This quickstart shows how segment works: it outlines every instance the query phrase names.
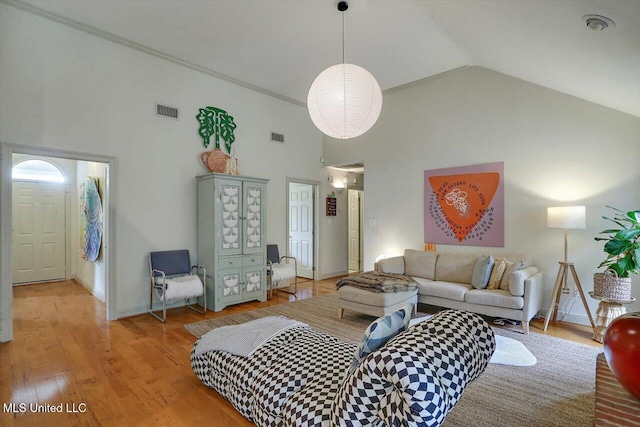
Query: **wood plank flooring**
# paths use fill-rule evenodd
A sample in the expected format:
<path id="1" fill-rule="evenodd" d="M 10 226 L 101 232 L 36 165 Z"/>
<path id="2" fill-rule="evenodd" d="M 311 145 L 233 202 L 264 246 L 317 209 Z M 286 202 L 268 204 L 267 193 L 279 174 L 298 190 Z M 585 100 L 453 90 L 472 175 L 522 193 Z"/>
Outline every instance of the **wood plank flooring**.
<path id="1" fill-rule="evenodd" d="M 201 423 L 212 426 L 230 427 L 254 425 L 236 412 L 234 408 L 216 392 L 203 386 L 191 370 L 189 356 L 195 338 L 184 329 L 184 324 L 294 301 L 294 297 L 280 292 L 266 302 L 252 302 L 230 307 L 218 313 L 208 312 L 205 317 L 186 308 L 171 309 L 164 324 L 146 314 L 110 322 L 105 321 L 105 305 L 95 298 L 81 285 L 73 281 L 59 282 L 15 287 L 13 304 L 14 320 L 14 341 L 0 344 L 0 402 L 3 406 L 0 416 L 0 426 L 189 426 Z M 550 325 L 547 334 L 593 345 L 600 345 L 592 340 L 589 327 L 559 322 Z M 336 292 L 334 288 L 335 279 L 321 281 L 308 281 L 298 285 L 298 299 Z M 541 333 L 543 321 L 533 321 L 532 331 Z"/>

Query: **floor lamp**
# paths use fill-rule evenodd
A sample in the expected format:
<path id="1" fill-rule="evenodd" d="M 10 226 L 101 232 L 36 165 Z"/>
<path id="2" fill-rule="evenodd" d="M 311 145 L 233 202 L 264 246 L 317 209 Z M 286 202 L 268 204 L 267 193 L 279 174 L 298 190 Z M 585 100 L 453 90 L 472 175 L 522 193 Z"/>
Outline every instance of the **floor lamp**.
<path id="1" fill-rule="evenodd" d="M 553 314 L 553 322 L 557 320 L 558 309 L 562 292 L 566 288 L 568 275 L 570 271 L 588 316 L 592 327 L 595 332 L 595 325 L 592 317 L 582 288 L 573 263 L 568 262 L 568 229 L 586 229 L 586 213 L 585 206 L 569 206 L 567 207 L 547 207 L 547 226 L 550 228 L 560 228 L 564 229 L 564 261 L 559 262 L 559 268 L 554 287 L 551 300 L 544 324 L 544 331 L 546 331 L 550 320 Z"/>

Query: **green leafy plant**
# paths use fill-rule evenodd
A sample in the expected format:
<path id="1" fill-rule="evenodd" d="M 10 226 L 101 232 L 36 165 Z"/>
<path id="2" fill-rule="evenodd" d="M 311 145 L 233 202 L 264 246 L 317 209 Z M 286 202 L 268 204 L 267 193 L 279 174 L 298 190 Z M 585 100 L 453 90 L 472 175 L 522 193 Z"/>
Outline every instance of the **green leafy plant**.
<path id="1" fill-rule="evenodd" d="M 209 145 L 211 136 L 215 136 L 215 148 L 220 149 L 220 138 L 224 139 L 227 152 L 231 155 L 231 147 L 235 139 L 234 131 L 237 127 L 232 116 L 231 116 L 224 110 L 209 106 L 208 107 L 199 109 L 199 113 L 196 117 L 200 124 L 199 133 L 203 140 L 203 144 L 206 149 Z"/>
<path id="2" fill-rule="evenodd" d="M 596 237 L 595 241 L 605 241 L 604 250 L 609 256 L 598 266 L 614 270 L 620 278 L 629 277 L 630 273 L 637 274 L 640 267 L 640 210 L 625 212 L 607 205 L 607 207 L 616 211 L 613 218 L 603 216 L 603 219 L 610 221 L 616 224 L 619 228 L 606 229 L 598 234 L 607 234 L 609 237 Z"/>

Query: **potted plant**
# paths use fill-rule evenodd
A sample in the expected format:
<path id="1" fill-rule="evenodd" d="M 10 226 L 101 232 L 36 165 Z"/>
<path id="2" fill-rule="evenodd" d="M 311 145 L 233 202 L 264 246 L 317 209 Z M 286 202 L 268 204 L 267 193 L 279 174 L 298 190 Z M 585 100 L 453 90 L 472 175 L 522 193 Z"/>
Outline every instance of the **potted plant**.
<path id="1" fill-rule="evenodd" d="M 604 237 L 595 237 L 595 241 L 605 241 L 604 250 L 609 256 L 598 266 L 607 268 L 605 273 L 595 273 L 594 278 L 594 294 L 609 299 L 626 301 L 630 299 L 631 273 L 637 274 L 640 267 L 640 210 L 625 212 L 607 205 L 607 207 L 616 211 L 612 219 L 603 215 L 604 219 L 616 224 L 618 228 L 606 229 L 598 234 L 608 235 Z"/>
<path id="2" fill-rule="evenodd" d="M 608 237 L 595 237 L 599 241 L 606 241 L 604 249 L 608 256 L 599 266 L 607 269 L 606 273 L 595 273 L 594 278 L 594 294 L 604 301 L 609 301 L 614 305 L 632 301 L 631 294 L 631 283 L 630 274 L 637 274 L 640 267 L 640 210 L 626 212 L 607 206 L 615 211 L 614 218 L 602 217 L 616 224 L 617 228 L 608 229 L 600 232 Z M 617 313 L 611 307 L 606 314 L 613 314 L 614 319 L 608 325 L 603 337 L 604 351 L 606 360 L 614 375 L 626 390 L 640 400 L 640 366 L 637 362 L 640 354 L 640 346 L 638 346 L 638 336 L 640 332 L 640 312 L 624 314 L 624 309 Z"/>

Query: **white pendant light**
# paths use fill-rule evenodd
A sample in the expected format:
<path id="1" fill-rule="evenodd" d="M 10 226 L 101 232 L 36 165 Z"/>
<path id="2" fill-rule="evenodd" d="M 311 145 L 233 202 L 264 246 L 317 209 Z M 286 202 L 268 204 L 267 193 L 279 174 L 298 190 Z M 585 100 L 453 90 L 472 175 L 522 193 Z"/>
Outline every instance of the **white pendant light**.
<path id="1" fill-rule="evenodd" d="M 382 106 L 382 94 L 376 79 L 365 69 L 357 65 L 344 63 L 344 13 L 342 20 L 343 63 L 332 66 L 321 72 L 316 78 L 312 84 L 308 94 L 307 105 L 310 116 L 316 127 L 325 134 L 333 138 L 344 139 L 353 138 L 363 134 L 373 126 L 379 117 Z M 338 5 L 338 10 L 343 13 L 348 7 L 347 2 L 341 1 Z"/>

